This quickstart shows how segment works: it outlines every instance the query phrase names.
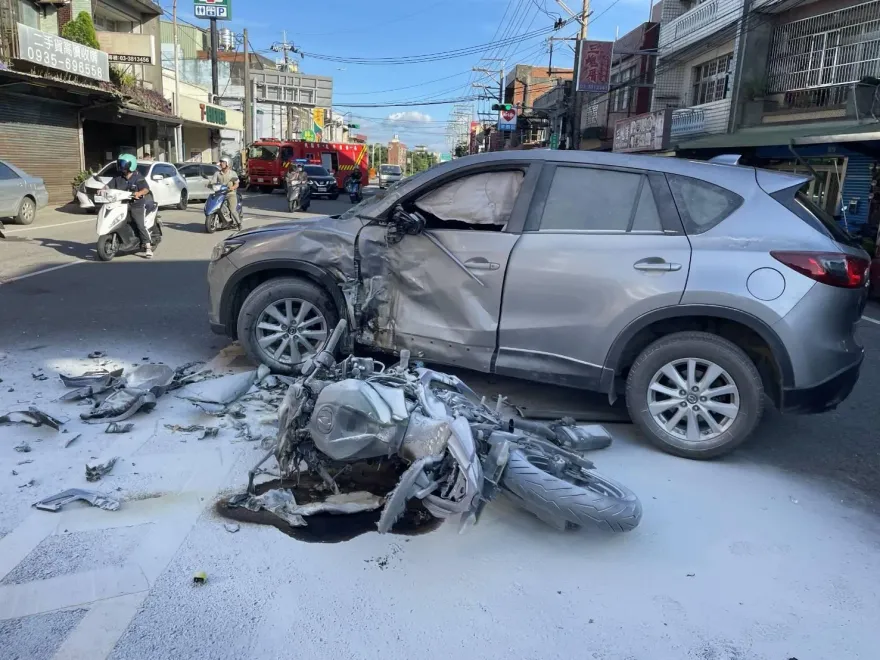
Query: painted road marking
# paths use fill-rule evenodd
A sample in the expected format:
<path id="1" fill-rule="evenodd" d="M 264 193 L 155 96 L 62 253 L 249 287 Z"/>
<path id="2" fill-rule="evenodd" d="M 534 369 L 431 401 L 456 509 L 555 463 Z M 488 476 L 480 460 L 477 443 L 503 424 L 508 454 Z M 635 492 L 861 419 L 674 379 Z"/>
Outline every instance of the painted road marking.
<path id="1" fill-rule="evenodd" d="M 875 319 L 867 316 L 863 316 L 862 315 L 861 320 L 867 321 L 874 324 L 879 325 L 880 325 L 880 320 Z"/>
<path id="2" fill-rule="evenodd" d="M 37 225 L 28 227 L 21 229 L 9 229 L 5 230 L 5 233 L 10 234 L 16 234 L 25 232 L 52 228 L 63 227 L 89 222 L 96 223 L 96 218 L 94 215 L 93 217 L 79 220 L 74 220 L 67 222 L 48 225 Z"/>
<path id="3" fill-rule="evenodd" d="M 0 278 L 0 286 L 29 278 L 35 276 L 59 270 L 82 263 L 88 263 L 87 261 L 78 259 L 78 260 L 44 269 L 30 273 L 5 279 Z"/>

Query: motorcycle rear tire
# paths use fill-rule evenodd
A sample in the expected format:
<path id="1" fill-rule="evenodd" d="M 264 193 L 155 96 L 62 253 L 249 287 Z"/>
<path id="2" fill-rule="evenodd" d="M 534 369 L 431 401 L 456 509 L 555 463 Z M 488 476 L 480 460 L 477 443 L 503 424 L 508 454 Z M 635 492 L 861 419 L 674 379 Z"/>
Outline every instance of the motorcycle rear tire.
<path id="1" fill-rule="evenodd" d="M 215 233 L 217 229 L 217 222 L 216 213 L 206 217 L 205 222 L 205 227 L 206 233 L 211 234 Z"/>
<path id="2" fill-rule="evenodd" d="M 118 248 L 113 248 L 113 238 L 114 234 L 110 234 L 99 237 L 96 248 L 99 260 L 107 262 L 111 261 L 118 254 Z M 117 246 L 119 241 L 117 238 Z"/>
<path id="3" fill-rule="evenodd" d="M 568 530 L 583 527 L 596 527 L 616 532 L 632 531 L 639 523 L 642 513 L 641 504 L 636 495 L 627 488 L 594 471 L 583 472 L 578 483 L 555 476 L 546 471 L 550 460 L 543 454 L 522 448 L 512 450 L 502 480 L 502 486 L 520 506 L 555 527 Z"/>

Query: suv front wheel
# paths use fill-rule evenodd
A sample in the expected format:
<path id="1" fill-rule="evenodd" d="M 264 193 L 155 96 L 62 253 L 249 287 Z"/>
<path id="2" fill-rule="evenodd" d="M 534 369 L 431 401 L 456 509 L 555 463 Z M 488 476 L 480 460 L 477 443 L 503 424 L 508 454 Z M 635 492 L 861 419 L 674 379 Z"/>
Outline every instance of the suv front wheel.
<path id="1" fill-rule="evenodd" d="M 763 413 L 764 391 L 760 375 L 750 358 L 735 344 L 719 336 L 703 332 L 681 332 L 666 336 L 649 345 L 637 358 L 628 375 L 626 387 L 626 401 L 631 418 L 652 443 L 669 453 L 686 458 L 703 459 L 713 458 L 729 452 L 746 440 L 756 427 Z"/>
<path id="2" fill-rule="evenodd" d="M 303 362 L 322 348 L 338 321 L 338 314 L 331 298 L 325 291 L 308 281 L 292 277 L 271 279 L 259 285 L 246 298 L 239 313 L 237 324 L 238 337 L 249 358 L 256 364 L 265 363 L 273 372 L 288 375 L 298 375 Z"/>

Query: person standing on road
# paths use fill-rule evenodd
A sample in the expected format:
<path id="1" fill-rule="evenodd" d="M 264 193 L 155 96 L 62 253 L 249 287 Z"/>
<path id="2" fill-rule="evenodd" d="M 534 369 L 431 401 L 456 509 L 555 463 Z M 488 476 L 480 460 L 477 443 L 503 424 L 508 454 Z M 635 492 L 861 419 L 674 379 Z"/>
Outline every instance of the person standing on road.
<path id="1" fill-rule="evenodd" d="M 239 187 L 239 178 L 237 173 L 229 167 L 229 163 L 228 159 L 224 157 L 218 163 L 220 171 L 214 174 L 211 181 L 212 184 L 218 184 L 228 186 L 227 200 L 232 218 L 233 222 L 237 225 L 241 225 L 241 220 L 238 216 L 237 211 L 237 194 L 236 192 Z"/>
<path id="2" fill-rule="evenodd" d="M 118 158 L 116 163 L 119 175 L 115 177 L 107 184 L 107 188 L 131 192 L 133 197 L 129 205 L 129 214 L 134 221 L 139 235 L 145 259 L 151 259 L 153 255 L 150 235 L 145 225 L 146 207 L 147 203 L 153 204 L 153 197 L 146 179 L 137 169 L 137 160 L 132 154 L 121 154 Z"/>

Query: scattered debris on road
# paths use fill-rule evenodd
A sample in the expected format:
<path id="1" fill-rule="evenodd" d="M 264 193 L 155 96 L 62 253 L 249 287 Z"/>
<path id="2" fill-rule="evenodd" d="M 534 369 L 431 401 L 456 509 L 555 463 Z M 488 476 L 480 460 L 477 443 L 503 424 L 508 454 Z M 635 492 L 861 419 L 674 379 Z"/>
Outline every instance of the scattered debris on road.
<path id="1" fill-rule="evenodd" d="M 132 431 L 135 425 L 132 423 L 121 424 L 117 422 L 112 422 L 106 427 L 104 432 L 110 434 L 122 434 L 127 433 Z"/>
<path id="2" fill-rule="evenodd" d="M 48 426 L 57 431 L 63 424 L 63 422 L 47 414 L 35 407 L 31 406 L 27 411 L 12 411 L 0 417 L 0 425 L 5 424 L 18 423 L 27 424 L 35 427 Z"/>
<path id="3" fill-rule="evenodd" d="M 177 397 L 198 404 L 209 404 L 227 406 L 233 403 L 245 395 L 255 382 L 258 371 L 254 370 L 189 384 L 178 393 Z"/>
<path id="4" fill-rule="evenodd" d="M 27 483 L 19 485 L 18 487 L 19 489 L 23 489 L 32 487 L 36 485 L 36 480 L 34 479 L 30 479 Z"/>
<path id="5" fill-rule="evenodd" d="M 199 440 L 203 440 L 209 437 L 217 437 L 219 432 L 219 427 L 213 427 L 202 425 L 194 425 L 184 426 L 173 424 L 166 424 L 165 427 L 166 428 L 173 432 L 184 433 L 199 433 Z"/>
<path id="6" fill-rule="evenodd" d="M 119 501 L 95 491 L 90 491 L 82 489 L 69 489 L 47 498 L 33 504 L 36 508 L 47 511 L 56 512 L 60 510 L 67 504 L 74 501 L 85 501 L 92 505 L 108 511 L 115 511 L 119 509 L 120 505 Z"/>
<path id="7" fill-rule="evenodd" d="M 31 450 L 30 444 L 25 441 L 17 445 L 13 448 L 15 452 L 25 453 L 29 453 Z"/>
<path id="8" fill-rule="evenodd" d="M 32 378 L 37 381 L 44 381 L 48 380 L 48 376 L 40 371 L 33 373 L 32 374 Z"/>
<path id="9" fill-rule="evenodd" d="M 118 457 L 114 457 L 107 459 L 101 459 L 96 462 L 87 463 L 85 467 L 86 477 L 87 481 L 92 482 L 98 481 L 103 476 L 109 473 L 117 462 Z"/>
<path id="10" fill-rule="evenodd" d="M 205 584 L 207 580 L 207 574 L 203 571 L 199 571 L 194 574 L 193 579 L 194 584 Z"/>
<path id="11" fill-rule="evenodd" d="M 18 462 L 17 465 L 22 465 L 29 464 L 35 462 L 31 459 L 27 459 Z"/>
<path id="12" fill-rule="evenodd" d="M 89 360 L 90 359 L 98 359 L 102 358 L 106 356 L 106 353 L 102 351 L 94 351 L 88 355 Z"/>
<path id="13" fill-rule="evenodd" d="M 124 369 L 120 368 L 111 372 L 104 369 L 94 370 L 88 371 L 78 376 L 67 376 L 61 373 L 59 376 L 65 386 L 69 388 L 100 387 L 109 385 L 116 379 L 123 375 Z"/>
<path id="14" fill-rule="evenodd" d="M 260 495 L 240 494 L 229 499 L 228 504 L 234 507 L 241 507 L 253 511 L 265 510 L 279 517 L 293 527 L 303 527 L 307 525 L 304 517 L 322 514 L 344 515 L 379 510 L 385 504 L 385 497 L 362 491 L 329 495 L 324 500 L 298 505 L 292 491 L 284 489 L 272 489 Z"/>
<path id="15" fill-rule="evenodd" d="M 240 529 L 240 525 L 237 523 L 225 523 L 224 526 L 225 530 L 230 533 L 237 533 Z"/>
<path id="16" fill-rule="evenodd" d="M 82 434 L 77 434 L 67 438 L 63 438 L 61 444 L 63 449 L 68 447 L 82 436 Z"/>

